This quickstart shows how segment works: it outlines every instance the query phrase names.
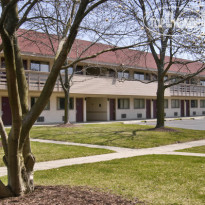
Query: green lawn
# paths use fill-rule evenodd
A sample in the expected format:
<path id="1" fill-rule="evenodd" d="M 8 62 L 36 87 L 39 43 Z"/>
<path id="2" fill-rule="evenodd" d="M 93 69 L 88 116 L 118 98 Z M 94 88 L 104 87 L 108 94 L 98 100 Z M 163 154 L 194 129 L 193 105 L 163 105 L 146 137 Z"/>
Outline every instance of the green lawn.
<path id="1" fill-rule="evenodd" d="M 178 150 L 178 152 L 184 152 L 197 153 L 205 153 L 205 146 L 197 146 L 199 147 L 187 148 L 189 149 Z"/>
<path id="2" fill-rule="evenodd" d="M 90 148 L 78 146 L 73 146 L 61 145 L 46 143 L 35 142 L 31 142 L 32 153 L 33 152 L 34 154 L 37 162 L 54 160 L 70 158 L 81 157 L 95 155 L 110 153 L 114 152 L 109 150 L 104 149 Z M 3 156 L 3 151 L 1 146 L 0 151 L 0 156 Z M 0 166 L 4 166 L 2 159 L 0 161 Z"/>
<path id="3" fill-rule="evenodd" d="M 199 157 L 176 156 L 154 155 L 149 156 L 144 156 L 110 161 L 91 164 L 77 165 L 44 171 L 39 171 L 35 172 L 35 184 L 48 185 L 55 185 L 59 184 L 75 186 L 73 185 L 79 185 L 102 188 L 105 190 L 112 190 L 112 192 L 125 196 L 127 198 L 132 198 L 136 197 L 140 200 L 149 202 L 149 203 L 158 205 L 163 204 L 163 205 L 168 204 L 201 205 L 205 204 L 205 184 L 204 180 L 205 166 L 205 158 Z"/>
<path id="4" fill-rule="evenodd" d="M 128 125 L 120 123 L 115 123 L 111 124 L 90 124 L 73 127 L 64 128 L 62 127 L 33 127 L 31 131 L 31 138 L 49 139 L 67 141 L 83 143 L 95 144 L 104 145 L 124 147 L 135 148 L 144 148 L 153 147 L 181 142 L 185 142 L 194 140 L 205 139 L 205 131 L 191 130 L 180 129 L 174 128 L 180 132 L 158 132 L 151 130 L 147 130 L 153 126 L 137 125 Z"/>

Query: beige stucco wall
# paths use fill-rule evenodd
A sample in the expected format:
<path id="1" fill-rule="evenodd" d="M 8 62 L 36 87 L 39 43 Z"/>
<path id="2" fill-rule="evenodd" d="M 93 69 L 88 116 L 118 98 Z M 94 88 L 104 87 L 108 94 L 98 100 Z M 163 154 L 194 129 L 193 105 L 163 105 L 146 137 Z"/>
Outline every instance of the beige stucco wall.
<path id="1" fill-rule="evenodd" d="M 107 104 L 107 98 L 100 98 L 92 97 L 88 97 L 87 99 L 86 97 L 87 111 L 87 121 L 106 121 L 107 119 L 107 109 L 108 111 Z"/>

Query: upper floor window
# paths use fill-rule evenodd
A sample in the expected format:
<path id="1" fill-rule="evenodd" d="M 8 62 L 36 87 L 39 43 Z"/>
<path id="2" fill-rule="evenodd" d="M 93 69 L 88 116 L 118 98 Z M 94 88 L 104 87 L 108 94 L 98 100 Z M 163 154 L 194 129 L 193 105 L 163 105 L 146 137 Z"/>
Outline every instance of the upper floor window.
<path id="1" fill-rule="evenodd" d="M 1 59 L 1 68 L 5 68 L 6 67 L 5 63 L 5 59 L 3 56 Z M 27 70 L 28 68 L 27 64 L 27 60 L 24 60 L 22 61 L 24 69 Z"/>
<path id="2" fill-rule="evenodd" d="M 70 67 L 66 69 L 68 69 L 68 75 L 71 75 L 73 73 L 73 69 L 74 68 Z M 59 72 L 63 74 L 65 73 L 65 69 L 64 69 Z"/>
<path id="3" fill-rule="evenodd" d="M 139 72 L 135 72 L 134 75 L 134 79 L 137 80 L 142 80 L 140 81 L 145 80 L 145 78 L 144 73 Z"/>
<path id="4" fill-rule="evenodd" d="M 38 98 L 39 97 L 31 97 L 31 107 L 35 104 Z M 50 100 L 45 107 L 44 110 L 50 110 Z"/>
<path id="5" fill-rule="evenodd" d="M 198 100 L 191 100 L 191 108 L 197 108 L 198 106 Z"/>
<path id="6" fill-rule="evenodd" d="M 130 107 L 130 103 L 129 99 L 118 99 L 118 109 L 129 109 Z"/>
<path id="7" fill-rule="evenodd" d="M 33 61 L 31 61 L 31 65 L 30 69 L 35 71 L 48 72 L 49 72 L 50 68 L 49 70 L 49 63 L 47 62 Z"/>
<path id="8" fill-rule="evenodd" d="M 64 110 L 65 108 L 65 98 L 62 97 L 58 97 L 57 100 L 57 109 L 60 110 Z M 74 109 L 74 98 L 69 98 L 69 109 Z"/>
<path id="9" fill-rule="evenodd" d="M 171 107 L 174 108 L 179 108 L 180 107 L 179 104 L 179 100 L 178 99 L 174 99 L 172 100 L 171 101 Z"/>
<path id="10" fill-rule="evenodd" d="M 129 79 L 129 71 L 118 71 L 117 74 L 119 79 L 126 78 L 124 79 Z"/>
<path id="11" fill-rule="evenodd" d="M 76 66 L 75 72 L 76 74 L 80 74 L 83 75 L 83 66 Z"/>
<path id="12" fill-rule="evenodd" d="M 109 77 L 115 77 L 116 75 L 116 71 L 112 69 L 108 69 L 108 73 Z"/>
<path id="13" fill-rule="evenodd" d="M 143 99 L 134 99 L 134 109 L 144 109 L 145 107 L 145 100 Z"/>
<path id="14" fill-rule="evenodd" d="M 205 80 L 201 80 L 200 83 L 201 85 L 205 86 Z"/>

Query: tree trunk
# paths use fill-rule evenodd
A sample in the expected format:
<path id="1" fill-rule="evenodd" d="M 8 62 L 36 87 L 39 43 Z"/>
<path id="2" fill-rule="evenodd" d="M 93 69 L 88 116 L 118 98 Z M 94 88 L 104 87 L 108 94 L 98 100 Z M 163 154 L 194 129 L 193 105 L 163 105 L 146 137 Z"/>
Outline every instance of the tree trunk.
<path id="1" fill-rule="evenodd" d="M 64 124 L 66 124 L 70 123 L 69 120 L 69 108 L 70 104 L 69 91 L 70 89 L 66 90 L 64 90 L 65 96 L 65 102 L 64 117 Z"/>
<path id="2" fill-rule="evenodd" d="M 162 80 L 158 80 L 157 96 L 157 121 L 156 128 L 160 128 L 164 127 L 164 81 Z"/>

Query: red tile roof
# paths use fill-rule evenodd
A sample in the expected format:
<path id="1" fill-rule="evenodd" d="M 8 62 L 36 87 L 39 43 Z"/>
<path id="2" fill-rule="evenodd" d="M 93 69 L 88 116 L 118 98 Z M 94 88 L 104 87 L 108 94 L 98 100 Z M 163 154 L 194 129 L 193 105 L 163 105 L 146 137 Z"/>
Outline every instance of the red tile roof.
<path id="1" fill-rule="evenodd" d="M 125 49 L 123 50 L 119 50 L 114 52 L 110 52 L 104 53 L 100 55 L 95 58 L 88 60 L 94 63 L 104 64 L 111 65 L 122 65 L 126 67 L 133 67 L 147 69 L 152 69 L 156 70 L 157 68 L 156 64 L 153 57 L 151 53 L 148 53 L 131 49 Z M 23 54 L 24 53 L 38 55 L 50 56 L 54 56 L 56 50 L 58 46 L 58 41 L 57 36 L 53 35 L 49 39 L 47 34 L 34 31 L 24 30 L 23 29 L 18 31 L 19 35 L 19 42 L 20 48 Z M 105 49 L 111 48 L 111 46 L 106 44 L 96 43 L 92 45 L 92 42 L 77 39 L 74 43 L 71 51 L 68 57 L 72 60 L 78 58 L 81 53 L 83 58 L 84 57 L 94 54 Z M 186 72 L 184 73 L 190 72 L 192 73 L 197 71 L 203 64 L 198 62 L 194 62 L 187 65 L 189 66 L 184 66 L 177 64 L 171 66 L 170 71 L 177 72 Z M 90 47 L 86 52 L 82 53 L 89 45 Z M 166 57 L 166 61 L 167 63 L 170 57 Z M 176 59 L 182 61 L 188 61 L 181 59 Z M 205 71 L 201 74 L 205 75 Z"/>

